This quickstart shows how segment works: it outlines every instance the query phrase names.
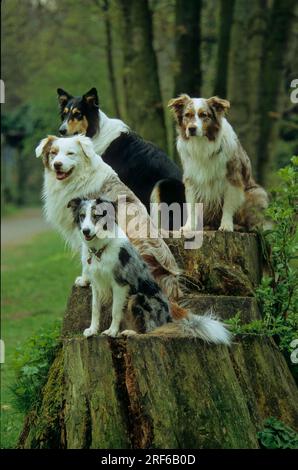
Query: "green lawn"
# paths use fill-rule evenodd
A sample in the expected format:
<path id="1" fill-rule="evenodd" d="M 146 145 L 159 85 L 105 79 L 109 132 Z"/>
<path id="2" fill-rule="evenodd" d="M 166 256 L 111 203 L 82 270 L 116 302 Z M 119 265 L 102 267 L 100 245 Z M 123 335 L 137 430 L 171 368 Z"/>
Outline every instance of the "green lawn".
<path id="1" fill-rule="evenodd" d="M 9 248 L 2 251 L 1 299 L 2 303 L 1 337 L 5 343 L 5 364 L 1 364 L 1 448 L 11 448 L 15 447 L 22 425 L 24 417 L 14 409 L 13 398 L 10 388 L 14 379 L 14 372 L 12 365 L 16 348 L 22 345 L 27 338 L 37 333 L 40 328 L 51 328 L 56 320 L 62 318 L 69 292 L 75 276 L 79 274 L 80 268 L 79 260 L 71 254 L 57 234 L 49 232 L 38 236 L 25 245 Z"/>

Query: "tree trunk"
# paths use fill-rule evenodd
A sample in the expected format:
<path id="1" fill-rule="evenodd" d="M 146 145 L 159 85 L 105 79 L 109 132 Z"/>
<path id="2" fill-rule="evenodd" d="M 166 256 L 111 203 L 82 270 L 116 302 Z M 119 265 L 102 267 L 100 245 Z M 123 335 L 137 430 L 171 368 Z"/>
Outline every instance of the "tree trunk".
<path id="1" fill-rule="evenodd" d="M 113 57 L 113 43 L 112 30 L 110 16 L 110 4 L 109 0 L 102 0 L 102 9 L 104 13 L 104 20 L 106 39 L 106 43 L 107 65 L 109 78 L 110 82 L 112 98 L 113 102 L 113 106 L 117 117 L 120 118 L 120 112 L 118 94 L 117 86 L 114 68 Z"/>
<path id="2" fill-rule="evenodd" d="M 284 359 L 272 340 L 264 338 L 236 338 L 231 347 L 209 345 L 186 335 L 171 323 L 163 333 L 157 331 L 124 339 L 109 339 L 99 336 L 85 340 L 81 331 L 90 323 L 90 289 L 74 288 L 69 301 L 63 327 L 63 344 L 50 371 L 48 381 L 44 388 L 41 409 L 27 416 L 19 444 L 21 448 L 200 448 L 258 448 L 257 431 L 263 428 L 263 420 L 271 416 L 275 416 L 294 428 L 298 429 L 298 394 L 296 386 Z M 190 279 L 201 280 L 201 263 L 209 267 L 210 273 L 216 264 L 225 268 L 226 278 L 235 279 L 233 266 L 238 265 L 238 273 L 250 283 L 257 283 L 260 275 L 259 251 L 256 236 L 247 234 L 208 233 L 200 250 L 184 250 L 181 241 L 171 241 L 177 260 Z M 259 313 L 255 299 L 232 289 L 226 284 L 228 295 L 212 295 L 212 282 L 211 290 L 199 295 L 196 285 L 190 288 L 182 303 L 196 313 L 203 312 L 211 306 L 221 318 L 227 318 L 239 312 L 245 322 L 258 319 Z M 108 308 L 103 312 L 102 329 L 110 320 L 110 312 Z M 222 293 L 226 289 L 223 282 Z"/>
<path id="3" fill-rule="evenodd" d="M 256 149 L 257 167 L 257 173 L 261 184 L 265 184 L 270 168 L 272 151 L 277 135 L 277 119 L 280 115 L 280 106 L 282 102 L 281 89 L 287 48 L 290 35 L 291 26 L 294 16 L 294 8 L 296 4 L 295 0 L 274 0 L 273 6 L 270 14 L 270 18 L 268 28 L 269 33 L 265 53 L 265 60 L 262 66 L 262 74 L 260 78 L 259 112 L 261 117 L 260 122 L 260 131 Z"/>
<path id="4" fill-rule="evenodd" d="M 175 29 L 176 47 L 176 61 L 175 88 L 175 96 L 185 92 L 191 96 L 197 97 L 200 96 L 201 86 L 200 51 L 200 28 L 201 6 L 201 0 L 188 0 L 186 8 L 185 0 L 176 0 L 176 25 Z"/>
<path id="5" fill-rule="evenodd" d="M 264 63 L 264 46 L 268 26 L 267 22 L 268 12 L 268 4 L 267 0 L 252 0 L 248 3 L 247 0 L 235 0 L 234 15 L 234 19 L 231 32 L 231 36 L 229 60 L 227 94 L 228 98 L 231 102 L 231 109 L 229 118 L 252 162 L 255 175 L 258 180 L 257 143 L 260 130 L 260 122 L 261 118 L 259 102 L 260 98 L 260 80 Z"/>
<path id="6" fill-rule="evenodd" d="M 122 31 L 124 54 L 124 86 L 126 101 L 126 109 L 129 125 L 144 138 L 153 142 L 163 149 L 167 149 L 167 141 L 165 121 L 163 105 L 161 95 L 156 54 L 153 47 L 152 17 L 147 0 L 118 0 L 121 8 L 123 23 Z"/>
<path id="7" fill-rule="evenodd" d="M 230 119 L 252 162 L 256 178 L 259 183 L 264 184 L 268 175 L 277 135 L 277 125 L 278 119 L 281 115 L 281 88 L 289 36 L 294 10 L 295 0 L 274 0 L 273 5 L 266 0 L 253 0 L 249 2 L 245 0 L 235 0 L 234 19 L 231 36 L 228 78 L 228 97 L 231 101 L 231 108 Z"/>
<path id="8" fill-rule="evenodd" d="M 215 77 L 214 94 L 223 98 L 227 97 L 228 70 L 228 66 L 230 45 L 230 39 L 233 20 L 234 6 L 235 0 L 220 0 L 219 9 L 219 23 L 218 42 L 217 57 Z"/>

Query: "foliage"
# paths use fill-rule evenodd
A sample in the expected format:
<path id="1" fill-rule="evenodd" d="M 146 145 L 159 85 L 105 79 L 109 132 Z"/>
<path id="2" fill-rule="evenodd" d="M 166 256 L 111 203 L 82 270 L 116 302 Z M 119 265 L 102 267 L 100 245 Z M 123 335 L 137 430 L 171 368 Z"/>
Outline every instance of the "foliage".
<path id="1" fill-rule="evenodd" d="M 16 374 L 16 381 L 11 387 L 14 397 L 15 407 L 21 412 L 25 413 L 33 409 L 37 409 L 40 403 L 41 395 L 41 388 L 45 385 L 50 367 L 55 357 L 60 344 L 60 322 L 56 322 L 55 326 L 50 331 L 43 329 L 26 341 L 21 347 L 17 348 L 14 363 L 14 367 Z"/>
<path id="2" fill-rule="evenodd" d="M 51 331 L 55 322 L 62 318 L 67 299 L 66 292 L 70 291 L 74 278 L 79 272 L 80 266 L 79 259 L 73 257 L 65 248 L 63 242 L 56 233 L 51 232 L 40 234 L 31 241 L 21 246 L 12 245 L 6 247 L 2 254 L 2 293 L 1 297 L 2 307 L 2 336 L 5 340 L 6 351 L 5 358 L 5 364 L 1 364 L 1 447 L 6 448 L 14 447 L 23 426 L 24 416 L 14 405 L 15 401 L 12 384 L 16 382 L 14 363 L 15 363 L 15 351 L 17 347 L 25 343 L 29 337 L 36 334 L 41 329 Z M 17 216 L 22 219 L 22 210 Z"/>
<path id="3" fill-rule="evenodd" d="M 284 423 L 273 417 L 269 417 L 264 423 L 264 429 L 257 433 L 258 438 L 262 447 L 269 449 L 298 449 L 298 434 L 292 429 L 284 424 Z"/>
<path id="4" fill-rule="evenodd" d="M 298 244 L 297 235 L 297 210 L 298 190 L 297 179 L 298 157 L 292 157 L 291 164 L 277 172 L 280 179 L 280 185 L 274 190 L 272 200 L 267 210 L 267 215 L 272 223 L 272 228 L 263 232 L 260 236 L 262 242 L 263 252 L 268 269 L 268 274 L 264 275 L 260 285 L 256 290 L 256 295 L 262 311 L 262 318 L 245 325 L 241 324 L 239 314 L 229 321 L 235 334 L 263 335 L 273 336 L 280 348 L 284 353 L 293 371 L 294 375 L 298 380 L 298 367 L 293 365 L 290 360 L 292 350 L 290 345 L 293 340 L 298 338 L 298 281 L 296 261 Z"/>

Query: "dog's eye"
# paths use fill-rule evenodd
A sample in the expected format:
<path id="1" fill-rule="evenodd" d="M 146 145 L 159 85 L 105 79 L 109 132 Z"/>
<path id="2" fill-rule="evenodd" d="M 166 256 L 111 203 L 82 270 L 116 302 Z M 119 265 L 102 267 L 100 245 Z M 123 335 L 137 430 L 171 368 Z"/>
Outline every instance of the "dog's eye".
<path id="1" fill-rule="evenodd" d="M 81 113 L 77 112 L 73 114 L 73 117 L 77 119 L 80 119 L 81 117 Z"/>
<path id="2" fill-rule="evenodd" d="M 207 116 L 209 115 L 205 112 L 201 112 L 199 116 L 203 118 L 209 117 Z"/>
<path id="3" fill-rule="evenodd" d="M 85 216 L 85 214 L 81 213 L 79 216 L 79 217 L 81 221 L 84 220 Z"/>
<path id="4" fill-rule="evenodd" d="M 76 153 L 70 151 L 66 153 L 66 154 L 70 156 L 75 154 Z"/>
<path id="5" fill-rule="evenodd" d="M 186 113 L 185 114 L 186 119 L 187 118 L 191 118 L 193 116 L 192 113 L 188 112 Z"/>

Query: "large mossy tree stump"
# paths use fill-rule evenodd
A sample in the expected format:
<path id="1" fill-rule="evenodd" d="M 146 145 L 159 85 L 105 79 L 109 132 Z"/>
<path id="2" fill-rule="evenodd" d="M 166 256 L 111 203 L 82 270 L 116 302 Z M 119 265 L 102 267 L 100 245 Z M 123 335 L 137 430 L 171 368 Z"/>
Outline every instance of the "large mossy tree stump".
<path id="1" fill-rule="evenodd" d="M 73 287 L 63 323 L 63 344 L 51 368 L 39 412 L 27 415 L 19 446 L 26 448 L 258 448 L 257 431 L 262 428 L 264 419 L 273 415 L 298 430 L 298 392 L 292 376 L 281 353 L 271 339 L 252 337 L 236 338 L 231 348 L 204 344 L 201 340 L 183 335 L 170 325 L 167 334 L 154 333 L 122 339 L 109 339 L 99 335 L 87 340 L 82 335 L 83 329 L 90 325 L 91 296 L 90 289 Z M 253 292 L 261 277 L 261 260 L 256 236 L 252 234 L 229 234 L 211 232 L 204 235 L 204 242 L 201 250 L 183 250 L 183 240 L 168 240 L 169 244 L 184 274 L 186 293 L 181 303 L 191 308 L 194 313 L 201 313 L 212 307 L 219 317 L 228 318 L 239 312 L 245 322 L 260 318 Z M 110 308 L 103 312 L 101 328 L 106 328 L 110 320 Z"/>

